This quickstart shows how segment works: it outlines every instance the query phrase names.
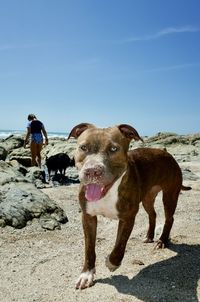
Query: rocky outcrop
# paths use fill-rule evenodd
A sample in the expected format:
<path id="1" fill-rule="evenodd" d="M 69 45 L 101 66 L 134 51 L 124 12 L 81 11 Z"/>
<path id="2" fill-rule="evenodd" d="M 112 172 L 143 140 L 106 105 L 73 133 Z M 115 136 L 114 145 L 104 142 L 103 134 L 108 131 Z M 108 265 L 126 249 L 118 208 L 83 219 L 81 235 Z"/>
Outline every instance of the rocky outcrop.
<path id="1" fill-rule="evenodd" d="M 67 217 L 63 210 L 54 203 L 50 198 L 38 189 L 46 187 L 46 171 L 45 162 L 46 156 L 54 155 L 62 152 L 67 153 L 72 159 L 76 145 L 76 139 L 67 140 L 63 138 L 50 138 L 48 145 L 43 147 L 42 152 L 42 169 L 35 167 L 30 167 L 31 163 L 31 159 L 30 148 L 23 148 L 23 137 L 17 137 L 12 135 L 6 139 L 0 141 L 0 226 L 10 225 L 17 228 L 21 228 L 25 226 L 27 222 L 34 218 L 38 219 L 43 227 L 50 229 L 60 228 L 60 224 L 67 222 Z M 200 159 L 200 133 L 192 135 L 179 135 L 172 133 L 160 133 L 151 137 L 144 137 L 144 142 L 131 142 L 130 148 L 145 147 L 164 148 L 173 155 L 180 165 L 183 173 L 183 179 L 190 181 L 199 181 L 200 175 L 195 170 L 190 168 L 188 163 L 192 161 L 198 163 Z M 52 185 L 66 185 L 72 182 L 78 182 L 78 173 L 76 167 L 69 167 L 66 172 L 66 176 L 59 179 L 59 174 L 52 178 Z"/>
<path id="2" fill-rule="evenodd" d="M 3 146 L 7 151 L 9 153 L 13 150 L 19 148 L 23 146 L 24 142 L 24 138 L 23 136 L 15 135 L 10 135 L 10 136 L 6 138 L 1 140 L 0 145 L 1 146 Z"/>
<path id="3" fill-rule="evenodd" d="M 161 144 L 165 147 L 178 144 L 183 145 L 195 145 L 198 143 L 200 143 L 200 133 L 187 135 L 178 135 L 174 133 L 158 133 L 157 135 L 150 137 L 147 138 L 145 142 L 149 144 Z"/>
<path id="4" fill-rule="evenodd" d="M 26 173 L 30 180 L 32 180 L 38 188 L 43 188 L 45 185 L 45 179 L 47 178 L 47 174 L 45 162 L 46 162 L 46 158 L 59 153 L 64 153 L 68 154 L 73 159 L 73 155 L 76 145 L 76 140 L 72 139 L 68 140 L 64 138 L 50 138 L 47 146 L 44 145 L 41 153 L 42 159 L 42 171 L 39 172 L 38 169 L 31 168 L 31 153 L 29 147 L 24 148 L 23 145 L 24 140 L 23 136 L 18 136 L 12 135 L 7 138 L 0 141 L 0 159 L 5 160 L 10 163 L 18 162 L 22 166 L 26 169 Z M 66 172 L 66 176 L 61 179 L 59 178 L 59 174 L 57 177 L 53 177 L 53 185 L 65 184 L 73 182 L 78 182 L 78 174 L 76 168 L 69 167 Z"/>
<path id="5" fill-rule="evenodd" d="M 68 221 L 67 217 L 63 210 L 53 201 L 45 194 L 40 190 L 38 190 L 32 181 L 32 179 L 25 177 L 18 167 L 14 167 L 10 164 L 0 160 L 0 226 L 4 227 L 4 226 L 8 225 L 12 226 L 16 228 L 21 228 L 26 226 L 27 222 L 35 218 L 39 219 L 41 226 L 45 228 L 53 230 L 53 229 L 60 228 L 60 224 Z"/>
<path id="6" fill-rule="evenodd" d="M 200 133 L 185 135 L 178 135 L 175 133 L 164 132 L 160 132 L 153 136 L 147 137 L 143 137 L 144 142 L 137 142 L 133 140 L 130 145 L 130 148 L 145 147 L 164 148 L 172 154 L 180 164 L 198 158 L 200 154 Z M 44 177 L 38 172 L 34 172 L 29 170 L 31 165 L 31 159 L 30 148 L 23 148 L 23 136 L 19 137 L 19 136 L 12 135 L 5 139 L 0 142 L 0 148 L 4 150 L 2 159 L 6 160 L 6 162 L 16 161 L 20 164 L 27 169 L 27 177 L 29 174 L 29 179 L 33 181 L 37 186 L 41 188 L 44 186 L 44 182 L 42 183 L 42 179 L 44 180 Z M 47 157 L 60 153 L 67 153 L 72 159 L 76 146 L 76 140 L 74 139 L 67 140 L 66 138 L 55 138 L 49 138 L 49 144 L 43 147 L 41 154 L 42 158 L 43 174 L 46 170 L 45 161 Z M 78 181 L 78 176 L 77 169 L 71 167 L 67 169 L 65 178 L 59 179 L 59 175 L 52 178 L 53 184 L 57 185 L 61 184 L 65 184 Z M 39 181 L 35 181 L 38 176 Z"/>
<path id="7" fill-rule="evenodd" d="M 23 146 L 24 140 L 23 136 L 18 136 L 12 135 L 7 138 L 0 141 L 0 149 L 4 150 L 2 153 L 4 152 L 4 159 L 2 158 L 4 160 L 6 159 L 7 161 L 16 160 L 21 164 L 26 167 L 30 167 L 31 165 L 31 157 L 30 148 L 24 148 Z M 44 146 L 41 153 L 42 157 L 42 163 L 45 164 L 45 160 L 47 155 L 49 157 L 58 153 L 67 153 L 72 159 L 74 151 L 74 150 L 76 146 L 76 140 L 71 139 L 68 141 L 67 139 L 63 138 L 51 138 L 49 139 L 49 143 L 46 147 L 44 144 Z M 0 155 L 1 155 L 1 151 L 0 151 Z"/>

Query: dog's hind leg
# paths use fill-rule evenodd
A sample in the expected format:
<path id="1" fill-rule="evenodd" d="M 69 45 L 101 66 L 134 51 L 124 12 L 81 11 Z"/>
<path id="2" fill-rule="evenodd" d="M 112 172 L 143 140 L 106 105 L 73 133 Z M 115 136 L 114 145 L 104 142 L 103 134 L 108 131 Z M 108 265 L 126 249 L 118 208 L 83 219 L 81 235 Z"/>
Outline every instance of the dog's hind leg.
<path id="1" fill-rule="evenodd" d="M 171 229 L 173 224 L 174 218 L 173 216 L 175 212 L 177 204 L 179 194 L 180 190 L 175 191 L 177 192 L 170 192 L 172 191 L 165 192 L 164 190 L 163 195 L 163 200 L 165 216 L 165 222 L 163 230 L 161 235 L 155 247 L 156 248 L 164 248 L 168 242 L 169 237 Z"/>
<path id="2" fill-rule="evenodd" d="M 157 195 L 160 190 L 160 187 L 153 187 L 145 196 L 142 201 L 143 206 L 148 215 L 149 219 L 149 227 L 147 233 L 146 238 L 144 241 L 145 243 L 149 243 L 153 242 L 155 229 L 156 223 L 156 213 L 154 207 L 155 199 Z"/>

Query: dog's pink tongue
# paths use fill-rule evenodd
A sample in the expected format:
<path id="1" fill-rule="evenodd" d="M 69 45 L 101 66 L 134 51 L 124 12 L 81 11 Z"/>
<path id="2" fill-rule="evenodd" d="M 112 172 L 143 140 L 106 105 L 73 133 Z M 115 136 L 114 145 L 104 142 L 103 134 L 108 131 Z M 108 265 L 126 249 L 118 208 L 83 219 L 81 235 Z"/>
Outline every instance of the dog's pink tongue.
<path id="1" fill-rule="evenodd" d="M 103 189 L 103 186 L 98 184 L 92 183 L 94 184 L 90 184 L 86 185 L 86 187 L 85 196 L 88 201 L 97 201 L 101 198 Z"/>

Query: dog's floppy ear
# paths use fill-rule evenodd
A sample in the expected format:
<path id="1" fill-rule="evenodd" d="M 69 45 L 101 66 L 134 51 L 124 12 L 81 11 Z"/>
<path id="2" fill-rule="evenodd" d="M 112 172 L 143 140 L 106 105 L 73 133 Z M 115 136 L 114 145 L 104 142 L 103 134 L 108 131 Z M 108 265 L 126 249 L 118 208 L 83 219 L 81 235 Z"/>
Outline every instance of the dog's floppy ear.
<path id="1" fill-rule="evenodd" d="M 95 126 L 89 123 L 82 123 L 77 125 L 71 130 L 70 134 L 69 134 L 67 139 L 69 139 L 71 137 L 78 138 L 82 132 L 83 133 L 86 130 L 91 127 L 93 127 Z"/>
<path id="2" fill-rule="evenodd" d="M 119 125 L 118 126 L 119 130 L 121 131 L 124 136 L 131 140 L 131 139 L 135 139 L 136 141 L 141 140 L 143 143 L 143 139 L 140 136 L 136 130 L 136 129 L 129 125 L 125 124 L 121 124 Z"/>

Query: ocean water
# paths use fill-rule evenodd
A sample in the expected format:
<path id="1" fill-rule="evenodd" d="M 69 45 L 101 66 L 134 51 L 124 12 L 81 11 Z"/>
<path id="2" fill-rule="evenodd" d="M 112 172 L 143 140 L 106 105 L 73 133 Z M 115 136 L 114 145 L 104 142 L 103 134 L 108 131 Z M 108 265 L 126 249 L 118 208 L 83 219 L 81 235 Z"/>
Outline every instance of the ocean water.
<path id="1" fill-rule="evenodd" d="M 5 129 L 1 130 L 0 128 L 0 139 L 4 139 L 10 136 L 11 135 L 19 135 L 19 136 L 27 134 L 25 130 L 3 130 Z M 67 132 L 48 132 L 48 136 L 49 138 L 54 137 L 56 137 L 67 138 L 68 134 Z"/>

